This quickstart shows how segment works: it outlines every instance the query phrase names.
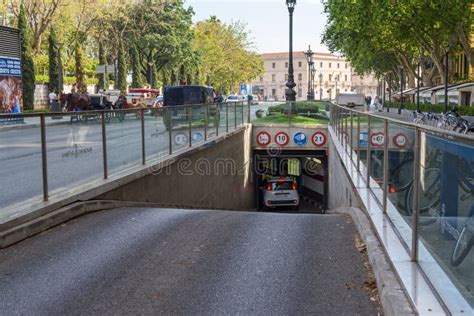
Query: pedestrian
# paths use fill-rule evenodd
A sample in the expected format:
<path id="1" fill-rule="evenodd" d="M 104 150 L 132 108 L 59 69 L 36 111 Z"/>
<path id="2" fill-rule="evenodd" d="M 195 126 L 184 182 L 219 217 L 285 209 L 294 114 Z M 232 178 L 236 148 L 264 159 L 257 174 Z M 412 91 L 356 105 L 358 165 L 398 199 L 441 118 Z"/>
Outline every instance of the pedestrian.
<path id="1" fill-rule="evenodd" d="M 50 89 L 50 92 L 48 98 L 49 96 L 49 102 L 51 107 L 53 103 L 55 101 L 57 101 L 57 96 L 55 92 L 54 93 L 54 89 Z"/>

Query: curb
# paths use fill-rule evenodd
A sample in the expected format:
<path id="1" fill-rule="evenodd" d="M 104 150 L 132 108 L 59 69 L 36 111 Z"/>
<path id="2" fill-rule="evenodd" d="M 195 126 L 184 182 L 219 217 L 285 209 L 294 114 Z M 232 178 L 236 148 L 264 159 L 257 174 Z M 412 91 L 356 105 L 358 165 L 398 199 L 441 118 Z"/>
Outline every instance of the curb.
<path id="1" fill-rule="evenodd" d="M 342 214 L 349 215 L 352 219 L 367 249 L 367 253 L 376 281 L 380 299 L 385 315 L 418 315 L 399 280 L 395 273 L 391 263 L 383 249 L 378 238 L 375 234 L 372 226 L 366 214 L 361 209 L 353 207 L 339 208 L 329 212 L 333 214 Z"/>

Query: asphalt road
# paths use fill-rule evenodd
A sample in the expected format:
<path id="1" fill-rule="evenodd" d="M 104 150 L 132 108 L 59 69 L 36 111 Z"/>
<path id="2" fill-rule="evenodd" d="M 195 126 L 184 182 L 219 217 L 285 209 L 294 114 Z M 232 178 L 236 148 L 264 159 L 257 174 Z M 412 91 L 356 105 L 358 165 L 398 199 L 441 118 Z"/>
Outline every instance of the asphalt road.
<path id="1" fill-rule="evenodd" d="M 2 315 L 127 315 L 131 314 L 212 315 L 240 314 L 245 315 L 376 315 L 376 307 L 362 286 L 368 275 L 363 266 L 363 259 L 354 246 L 355 228 L 348 217 L 335 215 L 292 214 L 157 209 L 116 209 L 87 215 L 6 249 L 0 251 L 0 308 Z"/>
<path id="2" fill-rule="evenodd" d="M 49 191 L 53 193 L 58 190 L 66 190 L 91 181 L 102 179 L 103 174 L 102 133 L 101 126 L 97 120 L 92 120 L 87 123 L 71 123 L 67 120 L 61 124 L 47 117 L 46 137 L 47 141 L 48 178 Z M 40 122 L 35 118 L 27 120 L 30 125 L 11 129 L 0 129 L 0 209 L 19 202 L 35 197 L 40 201 L 42 194 L 42 173 L 40 131 L 39 127 L 28 127 Z M 135 118 L 133 114 L 129 114 L 122 123 L 115 119 L 106 125 L 108 162 L 109 174 L 120 171 L 130 166 L 140 164 L 142 159 L 141 152 L 141 128 L 140 121 Z M 146 116 L 145 123 L 145 144 L 147 159 L 168 154 L 169 150 L 169 136 L 165 129 L 162 118 Z M 255 110 L 268 108 L 269 103 L 263 103 L 251 107 L 251 119 L 255 119 Z M 220 133 L 225 132 L 226 119 L 223 111 L 221 118 Z M 234 113 L 230 107 L 229 118 L 229 123 L 231 131 L 234 123 Z M 237 112 L 237 124 L 242 121 L 242 112 Z M 189 145 L 179 146 L 174 144 L 172 149 L 176 150 Z"/>

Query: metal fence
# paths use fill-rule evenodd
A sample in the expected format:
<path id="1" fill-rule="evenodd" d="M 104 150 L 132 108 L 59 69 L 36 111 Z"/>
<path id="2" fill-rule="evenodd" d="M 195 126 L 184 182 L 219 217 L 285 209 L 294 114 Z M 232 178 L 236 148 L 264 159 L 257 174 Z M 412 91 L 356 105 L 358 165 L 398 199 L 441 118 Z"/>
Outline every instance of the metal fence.
<path id="1" fill-rule="evenodd" d="M 158 109 L 130 109 L 122 110 L 32 114 L 0 114 L 0 218 L 4 209 L 39 201 L 48 201 L 52 195 L 63 194 L 81 187 L 87 187 L 91 182 L 108 178 L 132 167 L 154 163 L 171 155 L 237 129 L 250 120 L 250 107 L 247 102 L 206 104 L 166 107 Z"/>
<path id="2" fill-rule="evenodd" d="M 472 248 L 474 241 L 474 137 L 385 117 L 381 115 L 365 113 L 333 104 L 331 108 L 330 123 L 337 137 L 357 171 L 365 180 L 365 184 L 379 203 L 384 213 L 389 218 L 411 256 L 412 261 L 417 262 L 450 310 L 459 312 L 460 306 L 451 306 L 453 295 L 461 295 L 472 309 L 474 302 L 473 286 L 474 282 L 474 252 Z M 443 282 L 442 274 L 446 275 L 452 286 Z"/>

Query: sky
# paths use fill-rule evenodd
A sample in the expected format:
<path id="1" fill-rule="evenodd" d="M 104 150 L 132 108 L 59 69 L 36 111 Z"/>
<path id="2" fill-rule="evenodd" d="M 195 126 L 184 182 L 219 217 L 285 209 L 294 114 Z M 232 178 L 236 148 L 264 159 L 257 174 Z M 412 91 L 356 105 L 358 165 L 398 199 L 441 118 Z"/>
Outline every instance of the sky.
<path id="1" fill-rule="evenodd" d="M 195 11 L 194 22 L 206 19 L 213 15 L 217 16 L 221 21 L 228 23 L 239 21 L 246 23 L 251 34 L 250 36 L 255 44 L 256 51 L 260 53 L 279 52 L 287 52 L 289 49 L 289 38 L 288 40 L 289 28 L 288 11 L 285 0 L 186 0 L 186 5 L 191 5 Z M 318 52 L 328 52 L 328 50 L 321 42 L 321 36 L 323 32 L 326 21 L 321 0 L 297 0 L 294 15 L 294 39 L 293 43 L 295 51 L 307 50 L 309 45 L 311 45 L 312 50 Z"/>

